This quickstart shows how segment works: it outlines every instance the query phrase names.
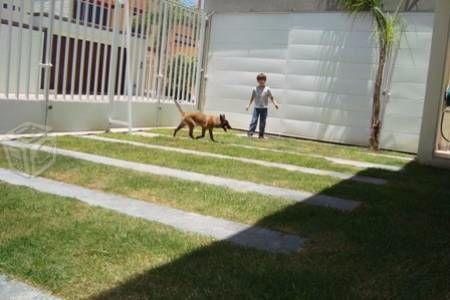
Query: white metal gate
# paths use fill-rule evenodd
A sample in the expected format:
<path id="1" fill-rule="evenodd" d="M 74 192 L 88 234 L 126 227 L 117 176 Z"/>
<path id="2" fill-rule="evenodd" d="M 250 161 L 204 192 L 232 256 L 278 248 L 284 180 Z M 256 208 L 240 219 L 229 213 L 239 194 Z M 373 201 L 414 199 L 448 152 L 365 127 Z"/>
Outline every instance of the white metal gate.
<path id="1" fill-rule="evenodd" d="M 378 48 L 371 18 L 351 18 L 347 13 L 333 12 L 298 13 L 219 13 L 214 15 L 211 26 L 211 38 L 208 56 L 206 92 L 206 110 L 212 113 L 225 113 L 232 119 L 234 128 L 247 129 L 250 116 L 245 110 L 252 87 L 256 85 L 256 75 L 260 72 L 268 73 L 268 82 L 274 95 L 281 104 L 281 109 L 269 112 L 268 132 L 305 138 L 349 144 L 366 145 L 368 141 L 374 80 L 378 64 Z M 383 128 L 381 136 L 381 144 L 384 149 L 417 152 L 424 101 L 433 25 L 433 13 L 402 13 L 402 17 L 405 28 L 398 45 L 386 71 L 383 100 Z"/>
<path id="2" fill-rule="evenodd" d="M 132 103 L 137 102 L 159 103 L 177 100 L 181 102 L 196 104 L 200 88 L 203 41 L 206 19 L 204 13 L 193 7 L 189 7 L 167 0 L 3 0 L 0 9 L 1 26 L 0 40 L 4 46 L 0 50 L 0 62 L 3 66 L 0 71 L 0 97 L 11 100 L 40 100 L 46 103 L 44 107 L 45 121 L 52 101 L 71 101 L 110 102 L 110 123 L 132 127 Z M 116 114 L 116 106 L 125 104 L 129 107 L 127 117 Z"/>

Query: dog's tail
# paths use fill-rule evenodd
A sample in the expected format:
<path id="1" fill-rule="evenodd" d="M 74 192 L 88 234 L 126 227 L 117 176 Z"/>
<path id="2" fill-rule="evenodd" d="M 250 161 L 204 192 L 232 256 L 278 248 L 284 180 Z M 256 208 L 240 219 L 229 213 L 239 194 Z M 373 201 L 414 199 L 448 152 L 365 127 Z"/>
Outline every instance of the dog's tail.
<path id="1" fill-rule="evenodd" d="M 174 102 L 178 110 L 183 117 L 185 114 L 185 113 L 182 108 L 178 101 L 176 100 L 174 100 Z"/>

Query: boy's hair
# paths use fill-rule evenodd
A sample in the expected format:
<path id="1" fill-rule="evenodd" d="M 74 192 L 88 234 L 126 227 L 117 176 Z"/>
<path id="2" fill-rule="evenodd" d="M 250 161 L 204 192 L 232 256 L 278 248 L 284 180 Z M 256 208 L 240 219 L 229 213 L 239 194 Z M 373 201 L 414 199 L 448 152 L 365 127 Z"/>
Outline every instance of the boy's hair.
<path id="1" fill-rule="evenodd" d="M 267 81 L 267 75 L 264 73 L 259 73 L 257 76 L 257 81 L 262 80 Z"/>

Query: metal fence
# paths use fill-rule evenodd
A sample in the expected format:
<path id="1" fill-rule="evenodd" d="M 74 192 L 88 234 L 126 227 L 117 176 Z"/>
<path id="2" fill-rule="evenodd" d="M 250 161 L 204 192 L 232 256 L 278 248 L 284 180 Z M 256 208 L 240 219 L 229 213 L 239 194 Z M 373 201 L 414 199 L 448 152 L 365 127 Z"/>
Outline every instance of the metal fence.
<path id="1" fill-rule="evenodd" d="M 199 9 L 184 6 L 179 3 L 166 0 L 21 0 L 2 0 L 0 10 L 0 41 L 2 45 L 0 49 L 0 97 L 4 99 L 94 101 L 137 101 L 160 102 L 176 100 L 195 104 L 199 95 L 204 34 L 206 17 Z"/>

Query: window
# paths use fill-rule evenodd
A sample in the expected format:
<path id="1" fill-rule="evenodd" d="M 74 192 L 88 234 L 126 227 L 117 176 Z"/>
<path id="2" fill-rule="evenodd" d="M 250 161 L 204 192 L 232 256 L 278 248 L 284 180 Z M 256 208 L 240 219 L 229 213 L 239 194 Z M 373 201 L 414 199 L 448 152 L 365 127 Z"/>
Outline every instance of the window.
<path id="1" fill-rule="evenodd" d="M 87 24 L 88 23 L 105 26 L 107 25 L 108 13 L 108 8 L 101 5 L 97 5 L 93 3 L 89 2 L 89 0 L 75 0 L 73 3 L 73 19 L 83 22 L 86 20 Z"/>

